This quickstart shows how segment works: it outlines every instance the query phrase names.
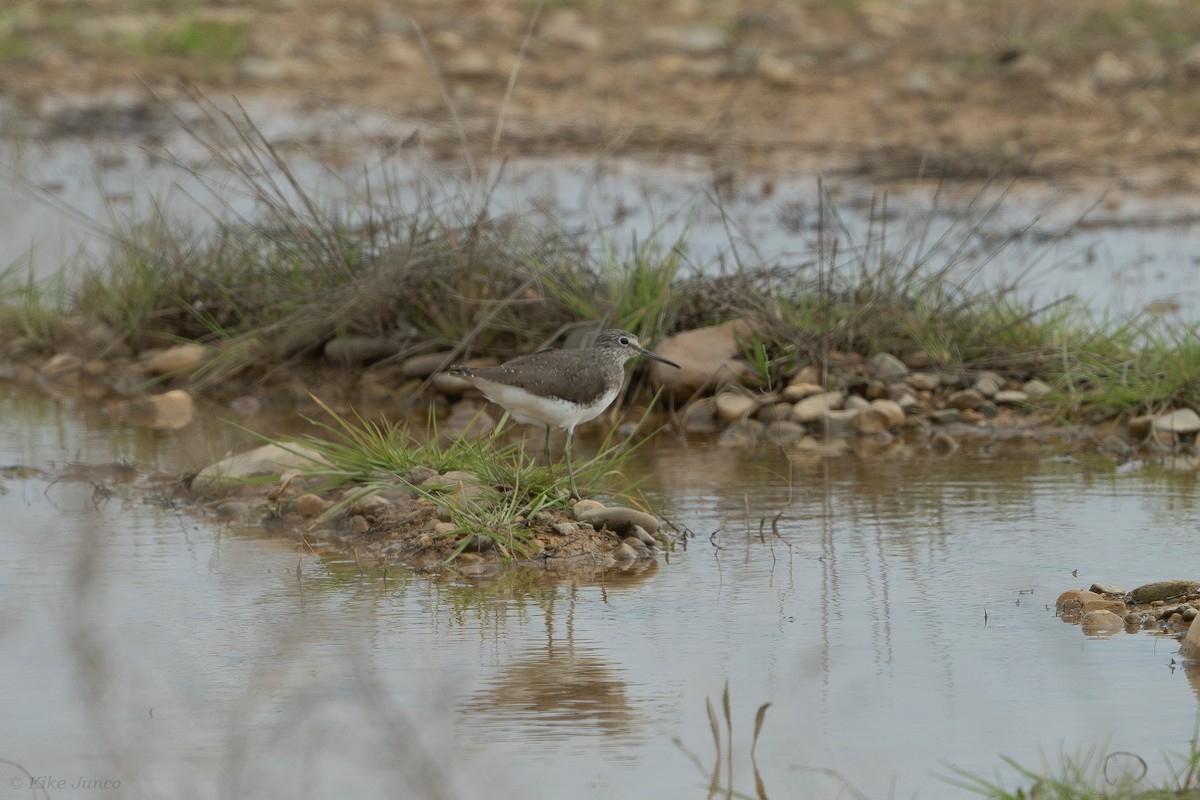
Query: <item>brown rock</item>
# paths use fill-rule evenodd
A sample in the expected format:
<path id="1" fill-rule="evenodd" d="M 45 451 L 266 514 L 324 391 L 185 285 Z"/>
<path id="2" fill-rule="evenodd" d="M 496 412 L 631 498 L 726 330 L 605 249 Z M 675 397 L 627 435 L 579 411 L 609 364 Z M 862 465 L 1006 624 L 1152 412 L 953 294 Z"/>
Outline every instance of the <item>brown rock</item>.
<path id="1" fill-rule="evenodd" d="M 948 408 L 963 410 L 973 410 L 977 409 L 984 403 L 985 399 L 981 393 L 974 389 L 965 389 L 954 393 L 947 398 L 946 404 Z"/>
<path id="2" fill-rule="evenodd" d="M 318 495 L 309 493 L 298 496 L 293 502 L 293 508 L 299 513 L 306 518 L 314 518 L 325 512 L 332 504 Z"/>
<path id="3" fill-rule="evenodd" d="M 46 378 L 53 380 L 62 380 L 69 377 L 76 377 L 83 367 L 83 360 L 78 356 L 68 353 L 59 353 L 46 360 L 39 369 L 40 374 Z"/>
<path id="4" fill-rule="evenodd" d="M 845 397 L 841 392 L 833 391 L 810 396 L 796 403 L 793 408 L 792 417 L 795 422 L 808 423 L 816 421 L 829 411 L 841 409 Z"/>
<path id="5" fill-rule="evenodd" d="M 1131 600 L 1140 605 L 1184 596 L 1196 592 L 1200 585 L 1197 581 L 1181 579 L 1154 582 L 1137 587 L 1130 591 L 1129 595 Z"/>
<path id="6" fill-rule="evenodd" d="M 752 325 L 742 319 L 718 325 L 680 333 L 666 338 L 656 348 L 657 353 L 681 366 L 680 370 L 654 361 L 651 365 L 652 382 L 673 400 L 685 400 L 706 389 L 727 381 L 736 380 L 750 371 L 742 358 L 739 337 L 750 336 Z"/>
<path id="7" fill-rule="evenodd" d="M 1100 594 L 1077 588 L 1064 591 L 1057 599 L 1055 605 L 1056 609 L 1061 612 L 1068 611 L 1080 612 L 1085 604 L 1089 602 L 1103 601 L 1105 599 Z"/>
<path id="8" fill-rule="evenodd" d="M 784 401 L 794 403 L 813 395 L 821 393 L 823 390 L 822 386 L 816 383 L 802 382 L 794 382 L 787 385 L 780 394 L 780 398 Z"/>
<path id="9" fill-rule="evenodd" d="M 741 392 L 727 391 L 720 391 L 715 397 L 716 415 L 721 422 L 728 423 L 749 416 L 759 407 L 760 403 L 757 399 Z"/>
<path id="10" fill-rule="evenodd" d="M 183 390 L 173 390 L 157 395 L 110 402 L 107 407 L 110 415 L 113 419 L 136 425 L 165 430 L 175 430 L 188 426 L 192 420 L 194 413 L 194 403 L 190 394 Z"/>
<path id="11" fill-rule="evenodd" d="M 458 363 L 453 360 L 453 351 L 444 351 L 414 356 L 407 359 L 401 364 L 401 374 L 407 378 L 425 379 L 437 372 L 443 370 L 452 363 Z"/>
<path id="12" fill-rule="evenodd" d="M 200 344 L 189 343 L 178 345 L 161 350 L 147 351 L 140 360 L 142 366 L 150 375 L 186 375 L 192 373 L 207 360 L 210 354 L 210 349 Z"/>
<path id="13" fill-rule="evenodd" d="M 634 525 L 639 526 L 650 534 L 657 532 L 659 525 L 658 520 L 653 515 L 633 509 L 617 506 L 611 506 L 586 510 L 576 515 L 578 520 L 589 524 L 598 529 L 604 528 L 619 533 L 629 532 Z"/>

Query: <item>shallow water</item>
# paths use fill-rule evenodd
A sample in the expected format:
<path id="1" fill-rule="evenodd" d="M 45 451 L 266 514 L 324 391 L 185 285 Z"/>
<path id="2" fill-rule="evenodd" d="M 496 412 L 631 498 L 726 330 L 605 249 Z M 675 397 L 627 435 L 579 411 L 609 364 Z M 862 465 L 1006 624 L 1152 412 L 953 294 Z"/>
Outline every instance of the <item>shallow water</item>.
<path id="1" fill-rule="evenodd" d="M 515 159 L 493 168 L 493 174 L 473 183 L 449 167 L 413 158 L 385 157 L 368 144 L 380 121 L 355 122 L 336 158 L 315 159 L 297 145 L 311 135 L 329 137 L 328 120 L 302 120 L 266 113 L 257 118 L 280 145 L 299 184 L 330 207 L 358 209 L 384 198 L 388 213 L 431 206 L 476 214 L 486 192 L 488 212 L 595 232 L 597 250 L 657 239 L 664 249 L 683 239 L 689 263 L 708 270 L 777 265 L 816 278 L 816 252 L 836 252 L 835 267 L 846 274 L 875 269 L 882 250 L 976 288 L 1017 285 L 1019 297 L 1043 306 L 1074 294 L 1100 317 L 1130 315 L 1148 308 L 1191 324 L 1200 321 L 1200 289 L 1195 281 L 1200 224 L 1192 198 L 1142 194 L 1068 182 L 941 186 L 929 181 L 878 188 L 845 176 L 823 181 L 827 202 L 821 201 L 817 174 L 744 175 L 726 197 L 715 192 L 706 163 L 682 159 L 672 165 L 652 165 L 633 159 Z M 0 142 L 0 261 L 48 277 L 79 257 L 101 258 L 112 230 L 151 217 L 157 208 L 202 230 L 214 213 L 231 220 L 255 218 L 254 194 L 226 171 L 218 170 L 196 142 L 178 130 L 161 133 L 150 145 L 130 140 L 61 140 L 51 144 Z M 295 199 L 295 193 L 280 174 L 262 178 L 274 182 L 282 197 Z"/>
<path id="2" fill-rule="evenodd" d="M 0 734 L 0 786 L 28 789 L 28 776 L 68 781 L 49 796 L 343 796 L 642 797 L 703 797 L 715 755 L 705 706 L 730 685 L 734 788 L 755 791 L 748 753 L 757 707 L 770 701 L 756 755 L 765 789 L 771 797 L 847 797 L 841 779 L 868 797 L 966 796 L 939 779 L 953 764 L 990 777 L 1002 753 L 1030 766 L 1062 749 L 1133 750 L 1162 778 L 1161 751 L 1185 749 L 1196 720 L 1198 691 L 1172 662 L 1177 643 L 1143 633 L 1090 640 L 1054 616 L 1052 601 L 1062 589 L 1099 580 L 1127 585 L 1188 574 L 1197 518 L 1195 477 L 1150 469 L 1125 469 L 1048 444 L 998 445 L 945 458 L 863 461 L 850 457 L 790 464 L 769 451 L 732 454 L 706 441 L 676 442 L 661 436 L 647 452 L 648 498 L 695 537 L 646 574 L 557 587 L 519 576 L 480 586 L 362 570 L 350 559 L 319 559 L 291 543 L 188 516 L 122 483 L 5 475 L 1 500 L 9 567 L 0 596 L 0 680 L 7 723 Z M 128 461 L 144 469 L 185 469 L 194 457 L 195 439 L 84 422 L 83 407 L 8 394 L 2 400 L 0 462 L 56 470 L 66 463 Z M 122 783 L 120 788 L 70 790 L 79 778 Z M 777 537 L 768 523 L 780 511 Z"/>

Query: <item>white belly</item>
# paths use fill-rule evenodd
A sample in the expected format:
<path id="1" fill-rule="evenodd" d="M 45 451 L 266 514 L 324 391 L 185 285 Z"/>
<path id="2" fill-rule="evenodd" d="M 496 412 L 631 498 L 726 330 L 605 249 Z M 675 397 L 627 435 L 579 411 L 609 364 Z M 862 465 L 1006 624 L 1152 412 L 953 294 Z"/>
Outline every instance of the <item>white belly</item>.
<path id="1" fill-rule="evenodd" d="M 591 404 L 581 405 L 556 398 L 540 397 L 511 386 L 475 377 L 474 383 L 491 401 L 505 408 L 517 420 L 527 424 L 548 425 L 573 430 L 576 425 L 594 418 L 604 411 L 616 397 L 618 389 L 611 389 Z"/>

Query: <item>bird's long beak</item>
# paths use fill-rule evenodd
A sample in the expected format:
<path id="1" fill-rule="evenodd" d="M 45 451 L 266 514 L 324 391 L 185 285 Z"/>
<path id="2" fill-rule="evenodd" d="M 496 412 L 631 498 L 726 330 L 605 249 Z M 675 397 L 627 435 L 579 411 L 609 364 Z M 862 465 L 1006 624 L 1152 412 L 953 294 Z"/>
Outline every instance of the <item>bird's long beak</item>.
<path id="1" fill-rule="evenodd" d="M 644 356 L 676 368 L 681 369 L 680 365 L 653 352 L 644 348 L 639 348 L 639 352 Z"/>

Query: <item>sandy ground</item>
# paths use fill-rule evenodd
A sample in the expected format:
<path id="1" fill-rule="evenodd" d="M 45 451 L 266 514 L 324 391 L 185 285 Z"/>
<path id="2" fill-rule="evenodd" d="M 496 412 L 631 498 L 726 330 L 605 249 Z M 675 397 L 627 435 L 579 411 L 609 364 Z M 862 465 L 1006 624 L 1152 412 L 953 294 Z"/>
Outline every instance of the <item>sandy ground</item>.
<path id="1" fill-rule="evenodd" d="M 1139 4 L 1102 0 L 1083 9 L 1023 0 L 859 2 L 688 0 L 631 3 L 612 0 L 555 0 L 540 6 L 531 0 L 262 0 L 253 3 L 165 0 L 48 0 L 0 18 L 0 96 L 23 116 L 48 120 L 47 135 L 105 130 L 104 119 L 76 114 L 81 104 L 112 103 L 127 110 L 146 96 L 140 80 L 170 96 L 182 78 L 215 95 L 273 99 L 311 110 L 348 107 L 376 110 L 395 120 L 395 145 L 422 142 L 437 154 L 456 159 L 461 130 L 477 155 L 573 152 L 702 155 L 719 177 L 746 169 L 849 172 L 884 181 L 926 177 L 971 178 L 1025 174 L 1054 180 L 1079 178 L 1127 188 L 1185 191 L 1200 183 L 1200 37 L 1200 8 L 1181 0 Z"/>

